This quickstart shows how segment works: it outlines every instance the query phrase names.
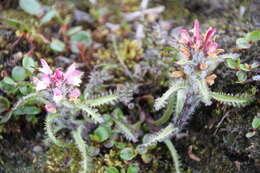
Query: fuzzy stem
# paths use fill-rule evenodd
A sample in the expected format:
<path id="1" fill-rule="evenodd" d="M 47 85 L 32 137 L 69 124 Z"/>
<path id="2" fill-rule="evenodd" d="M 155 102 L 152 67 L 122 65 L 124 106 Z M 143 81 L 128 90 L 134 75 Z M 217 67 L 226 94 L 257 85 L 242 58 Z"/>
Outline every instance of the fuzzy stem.
<path id="1" fill-rule="evenodd" d="M 7 122 L 11 117 L 14 111 L 19 108 L 19 107 L 24 105 L 24 103 L 25 105 L 27 101 L 32 98 L 37 96 L 41 96 L 40 95 L 39 93 L 32 93 L 28 95 L 21 98 L 13 107 L 10 111 L 5 117 L 1 118 L 0 123 L 1 124 Z"/>
<path id="2" fill-rule="evenodd" d="M 174 146 L 170 140 L 169 139 L 165 141 L 164 142 L 170 151 L 171 153 L 171 155 L 173 159 L 173 163 L 175 167 L 176 173 L 181 173 L 180 169 L 180 165 L 179 161 L 178 154 Z"/>

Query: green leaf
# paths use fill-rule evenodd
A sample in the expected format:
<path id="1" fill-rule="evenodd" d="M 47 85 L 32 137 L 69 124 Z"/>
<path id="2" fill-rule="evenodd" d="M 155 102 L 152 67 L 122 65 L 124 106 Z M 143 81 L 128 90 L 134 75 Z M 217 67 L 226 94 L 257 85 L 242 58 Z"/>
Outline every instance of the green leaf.
<path id="1" fill-rule="evenodd" d="M 240 61 L 231 59 L 227 59 L 226 63 L 227 61 L 227 66 L 232 69 L 238 68 L 240 64 Z"/>
<path id="2" fill-rule="evenodd" d="M 244 64 L 240 64 L 240 66 L 239 66 L 241 70 L 246 71 L 250 71 L 250 70 L 249 66 L 248 66 Z"/>
<path id="3" fill-rule="evenodd" d="M 13 79 L 9 77 L 5 77 L 3 80 L 3 83 L 14 86 L 18 85 L 17 84 Z"/>
<path id="4" fill-rule="evenodd" d="M 57 15 L 57 11 L 55 10 L 51 10 L 47 12 L 41 20 L 40 23 L 42 24 L 46 23 L 50 21 Z"/>
<path id="5" fill-rule="evenodd" d="M 131 166 L 127 169 L 127 173 L 138 173 L 139 171 L 139 167 L 137 166 Z"/>
<path id="6" fill-rule="evenodd" d="M 89 136 L 93 139 L 92 140 L 99 142 L 103 142 L 109 138 L 111 136 L 112 132 L 111 128 L 108 126 L 104 125 L 101 125 L 94 131 L 94 135 Z"/>
<path id="7" fill-rule="evenodd" d="M 77 33 L 78 32 L 82 30 L 82 27 L 80 26 L 75 26 L 77 27 L 73 27 L 66 32 L 66 34 L 70 36 Z"/>
<path id="8" fill-rule="evenodd" d="M 211 92 L 210 94 L 210 98 L 211 97 L 216 100 L 224 104 L 235 106 L 237 107 L 244 106 L 252 102 L 255 99 L 251 96 L 249 96 L 246 94 L 233 96 L 232 94 L 228 94 L 215 92 Z"/>
<path id="9" fill-rule="evenodd" d="M 124 149 L 120 151 L 120 158 L 124 160 L 131 160 L 136 156 L 136 152 L 135 151 L 133 148 L 127 147 L 129 148 L 124 148 Z"/>
<path id="10" fill-rule="evenodd" d="M 105 172 L 106 173 L 119 173 L 118 169 L 114 167 L 110 167 L 106 169 Z"/>
<path id="11" fill-rule="evenodd" d="M 51 42 L 50 46 L 51 48 L 51 49 L 55 51 L 60 52 L 64 51 L 65 47 L 65 45 L 61 40 L 55 39 Z"/>
<path id="12" fill-rule="evenodd" d="M 8 99 L 4 97 L 0 96 L 0 113 L 7 111 L 10 107 L 10 103 Z"/>
<path id="13" fill-rule="evenodd" d="M 24 81 L 27 76 L 26 72 L 24 68 L 19 66 L 17 66 L 13 68 L 12 73 L 12 78 L 17 81 Z"/>
<path id="14" fill-rule="evenodd" d="M 246 38 L 240 38 L 236 40 L 236 44 L 238 48 L 243 49 L 247 49 L 251 47 L 251 43 L 250 45 L 248 41 Z"/>
<path id="15" fill-rule="evenodd" d="M 19 31 L 30 31 L 30 29 L 29 25 L 28 25 L 25 23 L 21 21 L 14 19 L 5 18 L 4 20 L 7 24 L 8 25 L 16 29 L 19 28 Z"/>
<path id="16" fill-rule="evenodd" d="M 88 32 L 84 31 L 80 31 L 76 33 L 71 36 L 70 41 L 71 48 L 73 53 L 79 53 L 78 45 L 81 44 L 83 44 L 84 48 L 86 48 L 92 44 L 92 40 L 91 36 Z"/>
<path id="17" fill-rule="evenodd" d="M 22 9 L 26 12 L 32 15 L 34 15 L 38 16 L 42 14 L 42 7 L 40 3 L 39 4 L 38 0 L 19 0 L 19 4 Z"/>
<path id="18" fill-rule="evenodd" d="M 247 39 L 248 40 L 256 42 L 256 41 L 260 40 L 260 30 L 258 30 L 248 33 L 246 37 Z"/>
<path id="19" fill-rule="evenodd" d="M 40 113 L 41 111 L 41 109 L 35 106 L 27 106 L 20 108 L 14 111 L 13 114 L 16 115 L 36 115 Z"/>
<path id="20" fill-rule="evenodd" d="M 29 56 L 25 55 L 22 62 L 23 67 L 27 70 L 33 73 L 34 71 L 35 66 L 35 62 L 31 56 Z"/>
<path id="21" fill-rule="evenodd" d="M 246 73 L 242 71 L 238 71 L 237 73 L 236 71 L 236 75 L 238 78 L 239 82 L 243 82 L 246 81 L 247 77 Z"/>
<path id="22" fill-rule="evenodd" d="M 253 121 L 252 122 L 252 127 L 255 128 L 259 128 L 260 126 L 260 118 L 255 117 Z"/>

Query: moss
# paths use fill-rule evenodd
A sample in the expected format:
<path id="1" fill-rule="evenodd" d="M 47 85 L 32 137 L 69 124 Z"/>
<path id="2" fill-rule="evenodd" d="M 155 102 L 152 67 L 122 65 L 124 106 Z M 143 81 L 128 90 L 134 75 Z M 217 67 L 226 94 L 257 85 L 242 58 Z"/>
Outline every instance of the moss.
<path id="1" fill-rule="evenodd" d="M 47 173 L 68 173 L 68 171 L 71 173 L 77 173 L 80 169 L 80 165 L 79 163 L 81 160 L 80 154 L 75 145 L 70 145 L 66 148 L 64 148 L 57 146 L 54 144 L 52 144 L 47 152 L 45 168 Z"/>

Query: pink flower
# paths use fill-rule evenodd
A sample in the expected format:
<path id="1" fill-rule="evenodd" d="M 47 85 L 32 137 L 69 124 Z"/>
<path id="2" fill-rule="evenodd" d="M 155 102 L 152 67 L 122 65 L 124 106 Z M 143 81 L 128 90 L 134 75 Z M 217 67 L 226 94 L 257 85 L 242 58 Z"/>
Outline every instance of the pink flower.
<path id="1" fill-rule="evenodd" d="M 63 97 L 62 92 L 59 88 L 54 88 L 53 91 L 54 97 L 53 95 L 53 100 L 57 103 L 62 100 Z"/>
<path id="2" fill-rule="evenodd" d="M 74 101 L 77 100 L 77 99 L 80 95 L 81 94 L 79 89 L 77 88 L 75 88 L 71 91 L 70 92 L 68 95 L 70 101 Z"/>
<path id="3" fill-rule="evenodd" d="M 212 41 L 213 37 L 214 33 L 215 35 L 216 29 L 209 28 L 205 35 L 204 45 L 205 44 L 206 45 L 210 42 Z"/>
<path id="4" fill-rule="evenodd" d="M 56 69 L 53 77 L 52 78 L 52 79 L 56 86 L 61 86 L 63 81 L 64 76 L 62 71 L 59 67 L 58 69 Z"/>
<path id="5" fill-rule="evenodd" d="M 76 71 L 76 66 L 74 62 L 73 64 L 69 66 L 67 71 L 66 71 L 64 75 L 64 79 L 66 82 L 66 84 L 70 85 L 79 86 L 79 85 L 81 82 L 81 77 L 83 73 L 77 70 Z"/>
<path id="6" fill-rule="evenodd" d="M 34 77 L 33 80 L 33 81 L 36 85 L 36 90 L 38 91 L 43 90 L 49 87 L 51 83 L 51 81 L 48 75 L 43 75 L 40 77 L 40 81 L 38 78 Z"/>
<path id="7" fill-rule="evenodd" d="M 190 36 L 188 31 L 186 30 L 182 30 L 180 31 L 181 39 L 180 41 L 183 43 L 187 44 L 191 44 L 192 42 L 192 40 Z"/>
<path id="8" fill-rule="evenodd" d="M 60 80 L 64 79 L 63 78 L 63 73 L 61 69 L 59 68 L 55 70 L 55 77 Z"/>
<path id="9" fill-rule="evenodd" d="M 208 51 L 206 52 L 208 56 L 209 55 L 211 54 L 214 53 L 215 50 L 217 50 L 218 44 L 215 42 L 213 42 L 208 45 L 206 50 Z"/>
<path id="10" fill-rule="evenodd" d="M 44 59 L 40 59 L 42 66 L 42 68 L 38 69 L 43 73 L 49 75 L 51 75 L 53 72 L 52 71 L 45 60 Z"/>
<path id="11" fill-rule="evenodd" d="M 45 107 L 46 111 L 52 113 L 56 113 L 56 111 L 57 111 L 55 106 L 52 104 L 46 104 Z"/>
<path id="12" fill-rule="evenodd" d="M 200 34 L 200 24 L 198 20 L 196 19 L 194 22 L 193 34 L 194 38 L 193 37 L 195 45 L 196 48 L 200 48 L 202 43 L 202 42 Z"/>

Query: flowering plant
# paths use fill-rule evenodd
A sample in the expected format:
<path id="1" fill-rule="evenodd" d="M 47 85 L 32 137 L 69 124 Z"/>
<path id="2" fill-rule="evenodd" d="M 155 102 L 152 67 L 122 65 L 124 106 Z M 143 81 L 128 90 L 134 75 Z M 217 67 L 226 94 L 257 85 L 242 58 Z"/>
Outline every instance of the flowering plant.
<path id="1" fill-rule="evenodd" d="M 177 55 L 176 69 L 170 74 L 171 80 L 169 89 L 160 97 L 155 100 L 154 106 L 157 111 L 167 106 L 166 110 L 161 118 L 153 122 L 154 125 L 161 126 L 170 121 L 166 127 L 157 132 L 150 134 L 145 138 L 145 142 L 138 148 L 142 150 L 158 142 L 165 142 L 169 149 L 170 149 L 175 162 L 176 172 L 179 172 L 177 154 L 173 146 L 168 139 L 173 136 L 178 136 L 185 126 L 193 113 L 202 101 L 206 105 L 212 104 L 211 99 L 214 99 L 221 102 L 221 103 L 236 106 L 244 106 L 253 100 L 251 96 L 245 95 L 240 95 L 233 96 L 229 94 L 214 92 L 210 90 L 209 86 L 213 84 L 216 77 L 212 72 L 222 60 L 224 55 L 219 55 L 225 51 L 222 49 L 218 49 L 218 45 L 214 37 L 216 30 L 211 28 L 203 35 L 201 34 L 199 21 L 195 19 L 193 31 L 193 35 L 191 37 L 188 30 L 181 30 L 178 38 L 171 46 Z M 172 113 L 174 116 L 172 120 L 170 120 Z"/>
<path id="2" fill-rule="evenodd" d="M 40 68 L 40 73 L 39 78 L 35 77 L 33 79 L 34 84 L 35 82 L 36 87 L 36 91 L 45 91 L 46 96 L 49 98 L 50 103 L 49 103 L 45 105 L 46 111 L 53 113 L 56 113 L 56 109 L 55 105 L 59 106 L 61 101 L 67 98 L 71 101 L 76 101 L 80 95 L 81 94 L 79 89 L 77 88 L 81 82 L 81 77 L 83 73 L 77 70 L 76 71 L 76 67 L 75 63 L 70 66 L 69 67 L 68 69 L 64 74 L 60 68 L 58 68 L 53 72 L 48 65 L 44 59 L 41 59 L 42 68 Z"/>
<path id="3" fill-rule="evenodd" d="M 90 98 L 89 94 L 84 94 L 84 96 L 80 97 L 81 93 L 79 87 L 82 81 L 81 78 L 84 73 L 76 69 L 76 65 L 75 63 L 69 66 L 66 72 L 62 72 L 61 68 L 57 68 L 53 72 L 45 60 L 41 59 L 41 68 L 39 68 L 40 73 L 32 80 L 35 85 L 36 92 L 22 97 L 13 107 L 6 117 L 3 118 L 5 123 L 8 119 L 9 120 L 14 111 L 28 103 L 31 99 L 43 104 L 47 113 L 45 121 L 45 127 L 48 139 L 57 145 L 66 148 L 68 141 L 66 142 L 58 137 L 64 128 L 65 129 L 69 130 L 82 156 L 82 172 L 89 172 L 91 169 L 91 158 L 87 150 L 87 146 L 86 139 L 88 139 L 88 133 L 92 131 L 96 126 L 92 124 L 105 124 L 105 118 L 100 114 L 96 108 L 97 107 L 107 104 L 112 104 L 119 100 L 120 97 L 123 97 L 124 93 L 120 92 L 116 93 L 109 92 L 108 94 L 103 94 L 100 96 L 93 96 Z M 135 136 L 131 134 L 131 139 L 135 141 Z M 128 136 L 130 132 L 128 129 Z"/>

